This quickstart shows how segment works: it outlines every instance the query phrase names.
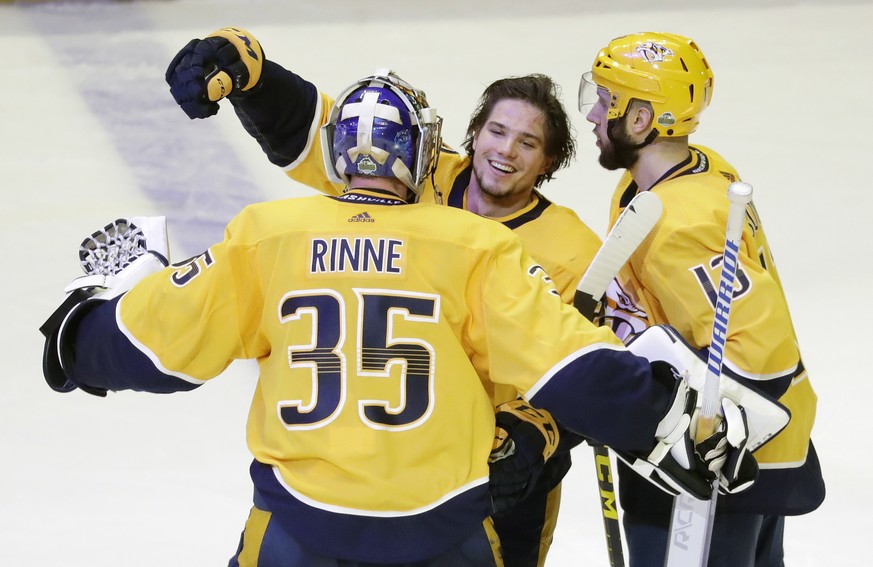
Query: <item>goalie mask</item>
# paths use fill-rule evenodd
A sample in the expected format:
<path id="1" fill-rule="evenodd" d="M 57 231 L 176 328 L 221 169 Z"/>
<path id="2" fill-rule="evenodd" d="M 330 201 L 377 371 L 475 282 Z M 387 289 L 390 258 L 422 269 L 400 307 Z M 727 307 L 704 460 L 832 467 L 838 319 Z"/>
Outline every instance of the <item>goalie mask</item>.
<path id="1" fill-rule="evenodd" d="M 579 91 L 579 109 L 585 116 L 598 98 L 598 87 L 609 92 L 608 120 L 617 119 L 624 115 L 631 100 L 635 99 L 650 102 L 654 112 L 654 127 L 659 136 L 672 137 L 686 136 L 695 131 L 699 122 L 699 116 L 712 100 L 713 74 L 703 54 L 692 39 L 669 33 L 645 32 L 616 38 L 600 51 L 590 71 L 583 75 Z"/>
<path id="2" fill-rule="evenodd" d="M 420 197 L 426 178 L 435 171 L 441 142 L 441 119 L 434 108 L 429 107 L 424 92 L 415 89 L 391 71 L 380 69 L 370 76 L 360 80 L 350 86 L 338 96 L 331 110 L 328 122 L 321 128 L 321 141 L 326 171 L 332 182 L 349 185 L 351 175 L 367 175 L 396 178 L 413 192 L 415 202 Z"/>

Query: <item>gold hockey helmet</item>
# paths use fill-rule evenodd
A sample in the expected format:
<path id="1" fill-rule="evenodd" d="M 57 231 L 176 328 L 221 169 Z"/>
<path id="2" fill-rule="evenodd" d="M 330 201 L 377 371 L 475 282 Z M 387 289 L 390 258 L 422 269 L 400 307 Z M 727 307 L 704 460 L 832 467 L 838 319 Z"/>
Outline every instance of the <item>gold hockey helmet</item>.
<path id="1" fill-rule="evenodd" d="M 610 95 L 608 119 L 620 118 L 626 111 L 630 100 L 636 99 L 651 102 L 655 116 L 655 128 L 660 136 L 673 137 L 686 136 L 697 129 L 699 116 L 712 100 L 713 74 L 702 52 L 693 40 L 676 34 L 656 32 L 645 32 L 617 37 L 599 52 L 590 72 L 583 75 L 579 98 L 580 110 L 592 101 L 591 97 L 598 87 L 608 90 Z"/>

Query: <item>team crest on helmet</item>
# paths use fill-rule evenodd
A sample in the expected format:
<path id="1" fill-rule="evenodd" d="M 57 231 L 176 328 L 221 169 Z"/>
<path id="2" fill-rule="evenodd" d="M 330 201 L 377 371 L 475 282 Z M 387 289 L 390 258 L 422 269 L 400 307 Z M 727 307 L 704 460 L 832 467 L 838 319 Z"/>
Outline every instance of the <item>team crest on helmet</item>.
<path id="1" fill-rule="evenodd" d="M 361 160 L 357 164 L 357 168 L 358 172 L 364 174 L 368 175 L 372 175 L 378 168 L 377 164 L 373 162 L 370 156 L 363 156 Z"/>
<path id="2" fill-rule="evenodd" d="M 649 41 L 637 47 L 636 50 L 645 61 L 651 63 L 664 62 L 666 58 L 674 55 L 674 52 L 665 46 Z"/>
<path id="3" fill-rule="evenodd" d="M 672 126 L 676 123 L 676 119 L 674 115 L 670 112 L 666 112 L 662 114 L 657 118 L 657 123 L 662 126 L 667 127 Z"/>

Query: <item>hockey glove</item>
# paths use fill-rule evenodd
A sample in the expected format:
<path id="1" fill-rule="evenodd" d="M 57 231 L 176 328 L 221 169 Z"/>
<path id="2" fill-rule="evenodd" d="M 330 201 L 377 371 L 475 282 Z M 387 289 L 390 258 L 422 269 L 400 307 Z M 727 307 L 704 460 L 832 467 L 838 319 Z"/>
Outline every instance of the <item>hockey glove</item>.
<path id="1" fill-rule="evenodd" d="M 712 482 L 715 478 L 703 456 L 695 450 L 691 428 L 692 418 L 697 400 L 697 392 L 688 387 L 687 383 L 675 374 L 675 369 L 664 361 L 651 362 L 653 378 L 673 388 L 672 401 L 665 415 L 657 426 L 654 446 L 647 452 L 637 453 L 614 449 L 617 455 L 639 474 L 663 490 L 673 495 L 686 492 L 699 499 L 707 499 L 711 496 Z M 723 432 L 705 440 L 708 449 L 704 455 L 711 461 L 721 458 L 725 448 L 720 442 Z"/>
<path id="2" fill-rule="evenodd" d="M 744 408 L 737 405 L 726 397 L 722 402 L 722 408 L 727 424 L 727 430 L 724 441 L 729 447 L 722 462 L 714 463 L 718 474 L 719 492 L 723 494 L 731 494 L 740 492 L 750 487 L 757 479 L 759 468 L 755 459 L 747 448 L 748 442 L 748 422 Z"/>
<path id="3" fill-rule="evenodd" d="M 79 387 L 69 378 L 64 368 L 69 368 L 74 356 L 75 329 L 85 313 L 98 304 L 118 296 L 127 291 L 145 277 L 168 266 L 169 250 L 166 229 L 166 219 L 162 217 L 136 217 L 129 220 L 119 219 L 92 234 L 84 240 L 80 247 L 80 261 L 86 275 L 77 278 L 64 289 L 68 294 L 65 300 L 39 329 L 46 338 L 43 356 L 43 372 L 47 383 L 54 391 L 69 392 Z M 106 391 L 82 386 L 83 391 L 105 397 Z"/>
<path id="4" fill-rule="evenodd" d="M 523 400 L 515 400 L 498 406 L 496 416 L 496 429 L 494 445 L 489 457 L 490 476 L 489 481 L 489 489 L 492 500 L 492 511 L 494 515 L 500 515 L 508 511 L 533 491 L 548 459 L 555 451 L 558 445 L 559 437 L 557 425 L 549 413 L 531 407 Z"/>
<path id="5" fill-rule="evenodd" d="M 190 119 L 210 117 L 219 111 L 218 101 L 234 92 L 243 93 L 256 87 L 260 80 L 264 57 L 260 44 L 251 34 L 241 28 L 225 27 L 210 34 L 204 39 L 193 39 L 179 51 L 169 65 L 165 77 L 173 97 Z"/>
<path id="6" fill-rule="evenodd" d="M 719 490 L 724 493 L 735 493 L 750 487 L 757 477 L 758 467 L 752 453 L 776 435 L 788 424 L 790 413 L 781 404 L 722 373 L 719 379 L 719 395 L 721 399 L 721 407 L 718 418 L 727 421 L 712 438 L 701 443 L 697 451 L 706 457 L 708 471 L 718 474 Z M 647 329 L 635 337 L 627 346 L 630 351 L 651 361 L 658 360 L 666 361 L 675 368 L 694 391 L 701 391 L 707 375 L 705 350 L 695 350 L 670 326 L 655 326 Z M 709 453 L 716 449 L 722 456 L 717 458 Z M 696 411 L 691 433 L 696 432 Z M 700 403 L 699 398 L 696 402 L 698 410 Z"/>

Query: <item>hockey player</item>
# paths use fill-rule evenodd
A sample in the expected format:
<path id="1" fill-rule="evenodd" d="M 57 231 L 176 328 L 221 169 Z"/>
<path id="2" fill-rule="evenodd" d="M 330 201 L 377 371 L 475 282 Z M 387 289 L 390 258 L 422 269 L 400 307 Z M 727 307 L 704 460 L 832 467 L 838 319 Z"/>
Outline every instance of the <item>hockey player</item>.
<path id="1" fill-rule="evenodd" d="M 609 218 L 613 222 L 636 192 L 651 191 L 659 196 L 665 209 L 659 224 L 634 255 L 608 292 L 612 328 L 625 339 L 653 325 L 670 324 L 696 349 L 709 347 L 728 207 L 727 184 L 739 178 L 735 169 L 713 150 L 688 142 L 713 94 L 713 74 L 701 50 L 691 39 L 667 33 L 641 33 L 615 38 L 597 56 L 590 72 L 583 75 L 580 87 L 580 110 L 594 126 L 601 165 L 609 170 L 626 169 L 613 196 Z M 792 416 L 789 427 L 755 454 L 761 466 L 760 477 L 750 490 L 719 498 L 709 558 L 710 567 L 782 567 L 784 516 L 808 513 L 821 505 L 825 492 L 818 459 L 810 438 L 817 400 L 802 362 L 787 305 L 758 212 L 752 204 L 748 207 L 724 359 L 724 373 L 762 390 L 788 407 Z M 619 490 L 631 563 L 635 567 L 662 566 L 666 551 L 672 499 L 621 466 Z"/>
<path id="2" fill-rule="evenodd" d="M 426 181 L 422 202 L 438 201 L 494 219 L 518 233 L 529 252 L 551 278 L 565 302 L 572 303 L 576 285 L 600 246 L 600 239 L 572 210 L 552 203 L 537 189 L 570 162 L 576 150 L 570 121 L 560 101 L 557 87 L 548 76 L 530 75 L 497 80 L 486 88 L 469 123 L 462 155 L 443 145 L 434 175 Z M 333 99 L 314 85 L 263 56 L 260 44 L 248 31 L 226 27 L 202 39 L 191 40 L 170 63 L 166 76 L 174 97 L 190 118 L 205 118 L 219 110 L 218 98 L 229 93 L 228 97 L 246 130 L 257 140 L 272 163 L 282 167 L 290 178 L 329 194 L 341 194 L 345 184 L 326 178 L 321 148 L 316 139 L 318 130 L 327 120 Z M 559 483 L 570 467 L 569 436 L 542 470 L 532 472 L 512 458 L 499 459 L 492 464 L 492 494 L 495 500 L 495 528 L 503 541 L 506 567 L 535 567 L 543 565 L 554 532 L 560 497 Z M 515 390 L 497 385 L 491 394 L 495 408 L 515 398 Z M 208 86 L 215 86 L 221 72 L 227 73 L 223 91 L 209 97 Z"/>
<path id="3" fill-rule="evenodd" d="M 347 565 L 500 566 L 489 519 L 488 462 L 496 422 L 488 388 L 506 385 L 574 430 L 645 458 L 678 485 L 704 496 L 725 461 L 745 455 L 725 441 L 747 438 L 742 409 L 723 399 L 725 421 L 703 456 L 689 449 L 696 395 L 669 364 L 648 361 L 629 352 L 608 328 L 595 326 L 558 298 L 555 288 L 510 229 L 461 210 L 417 201 L 437 161 L 440 119 L 422 94 L 392 75 L 376 75 L 356 82 L 335 99 L 322 140 L 332 174 L 349 184 L 343 195 L 299 198 L 247 206 L 226 228 L 224 240 L 190 261 L 164 268 L 161 254 L 147 252 L 113 275 L 71 284 L 74 293 L 45 324 L 44 376 L 54 389 L 68 392 L 78 387 L 95 394 L 127 389 L 161 392 L 192 390 L 222 372 L 233 359 L 257 358 L 261 370 L 248 418 L 247 441 L 253 456 L 254 505 L 231 565 L 299 567 Z M 128 249 L 114 237 L 94 243 L 102 258 L 115 258 Z"/>

